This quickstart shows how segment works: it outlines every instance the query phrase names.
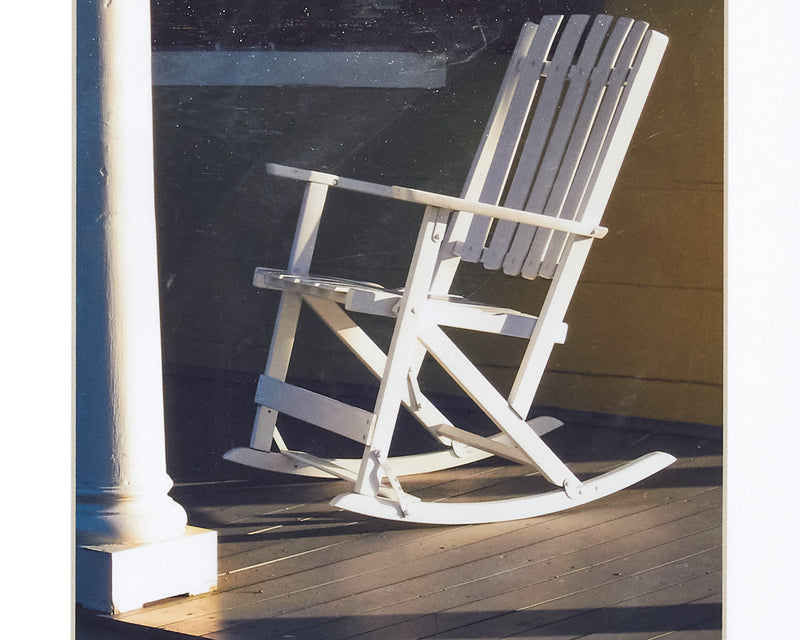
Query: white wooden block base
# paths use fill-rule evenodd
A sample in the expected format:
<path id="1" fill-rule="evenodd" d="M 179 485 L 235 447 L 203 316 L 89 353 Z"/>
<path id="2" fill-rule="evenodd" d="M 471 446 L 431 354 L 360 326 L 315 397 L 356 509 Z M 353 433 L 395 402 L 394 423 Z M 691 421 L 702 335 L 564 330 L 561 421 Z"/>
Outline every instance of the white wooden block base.
<path id="1" fill-rule="evenodd" d="M 76 551 L 76 603 L 88 609 L 113 614 L 122 613 L 140 608 L 148 603 L 165 598 L 182 595 L 196 595 L 213 590 L 217 585 L 217 532 L 188 526 L 182 536 L 161 542 L 138 545 L 115 545 L 79 546 Z"/>

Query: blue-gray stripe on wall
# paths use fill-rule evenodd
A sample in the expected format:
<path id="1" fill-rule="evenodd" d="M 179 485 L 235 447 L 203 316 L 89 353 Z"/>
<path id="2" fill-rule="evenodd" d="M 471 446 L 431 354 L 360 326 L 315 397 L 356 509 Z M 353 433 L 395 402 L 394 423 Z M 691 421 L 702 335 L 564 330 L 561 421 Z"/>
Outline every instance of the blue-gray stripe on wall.
<path id="1" fill-rule="evenodd" d="M 311 52 L 259 51 L 162 51 L 153 53 L 152 66 L 154 84 L 158 86 L 297 86 L 400 88 L 439 88 L 445 85 L 446 54 L 442 53 L 315 51 Z"/>

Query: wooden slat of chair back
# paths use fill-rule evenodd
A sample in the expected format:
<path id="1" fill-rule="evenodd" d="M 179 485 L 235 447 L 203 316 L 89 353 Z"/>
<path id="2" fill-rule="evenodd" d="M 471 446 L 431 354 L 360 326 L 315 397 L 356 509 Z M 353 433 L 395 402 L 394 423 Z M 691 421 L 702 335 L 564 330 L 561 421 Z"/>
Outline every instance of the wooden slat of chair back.
<path id="1" fill-rule="evenodd" d="M 547 65 L 544 80 L 531 119 L 530 130 L 517 163 L 505 202 L 509 206 L 521 209 L 537 206 L 541 213 L 559 163 L 559 151 L 569 130 L 569 112 L 562 100 L 567 78 L 585 27 L 588 16 L 573 16 L 566 24 L 551 61 Z M 534 232 L 531 228 L 519 228 L 520 233 L 515 235 L 518 225 L 504 221 L 497 224 L 489 246 L 483 253 L 482 260 L 487 269 L 497 269 L 503 266 L 506 272 L 515 275 L 516 265 L 522 263 L 525 249 L 516 235 Z M 593 35 L 600 35 L 594 28 Z"/>
<path id="2" fill-rule="evenodd" d="M 499 203 L 521 139 L 536 84 L 540 79 L 545 57 L 557 32 L 561 16 L 546 16 L 538 26 L 530 22 L 524 25 L 509 63 L 479 147 L 461 194 L 461 198 L 495 204 Z M 460 260 L 476 263 L 480 260 L 492 221 L 490 217 L 476 217 L 470 213 L 461 211 L 452 217 L 443 246 L 445 249 L 438 265 L 432 286 L 432 293 L 444 295 L 448 292 Z M 529 61 L 540 60 L 538 67 Z"/>
<path id="3" fill-rule="evenodd" d="M 620 21 L 608 42 L 588 88 L 573 138 L 575 148 L 568 156 L 580 158 L 574 169 L 574 175 L 565 189 L 558 191 L 559 198 L 563 193 L 564 201 L 560 208 L 550 203 L 546 213 L 564 218 L 582 220 L 587 219 L 587 208 L 608 154 L 611 138 L 619 133 L 618 124 L 624 103 L 621 93 L 629 88 L 628 81 L 632 79 L 630 70 L 644 51 L 642 44 L 649 27 L 645 22 Z M 548 233 L 538 228 L 523 268 L 522 276 L 532 278 L 538 275 L 551 278 L 566 241 L 566 233 Z M 599 224 L 607 201 L 607 196 L 601 206 L 588 213 Z M 613 170 L 613 175 L 607 174 L 604 178 L 613 182 L 619 169 L 619 164 Z M 567 177 L 573 166 L 566 163 L 561 172 Z M 627 150 L 627 142 L 620 138 L 620 142 Z"/>
<path id="4" fill-rule="evenodd" d="M 481 146 L 463 193 L 463 197 L 580 221 L 591 215 L 593 223 L 599 224 L 607 197 L 621 162 L 616 148 L 611 169 L 603 167 L 632 78 L 645 55 L 648 23 L 602 15 L 592 19 L 576 14 L 562 26 L 563 16 L 545 16 L 537 27 L 526 25 L 505 77 Z M 564 233 L 459 213 L 451 225 L 449 239 L 461 261 L 482 262 L 487 269 L 502 269 L 505 273 L 533 279 L 538 276 L 552 277 L 567 237 Z M 596 186 L 601 186 L 600 197 L 592 197 Z M 524 131 L 531 131 L 519 148 Z"/>
<path id="5" fill-rule="evenodd" d="M 474 172 L 469 176 L 463 197 L 474 197 L 483 202 L 499 203 L 514 162 L 518 145 L 523 133 L 548 51 L 556 35 L 561 16 L 548 16 L 537 26 L 527 25 L 519 41 L 528 45 L 522 51 L 519 45 L 510 63 L 485 135 L 483 144 L 474 164 L 488 164 L 486 172 Z M 480 261 L 484 248 L 484 244 L 492 222 L 491 218 L 469 216 L 470 224 L 465 241 L 459 252 L 461 258 L 471 262 Z M 529 33 L 533 38 L 532 42 L 526 44 L 524 38 Z"/>

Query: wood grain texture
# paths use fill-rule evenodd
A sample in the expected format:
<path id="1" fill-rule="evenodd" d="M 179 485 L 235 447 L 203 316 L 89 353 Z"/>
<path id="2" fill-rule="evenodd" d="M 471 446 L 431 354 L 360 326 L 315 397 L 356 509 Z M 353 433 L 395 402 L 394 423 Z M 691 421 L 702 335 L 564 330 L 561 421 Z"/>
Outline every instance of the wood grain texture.
<path id="1" fill-rule="evenodd" d="M 171 599 L 119 617 L 124 622 L 200 637 L 233 639 L 290 637 L 299 638 L 578 638 L 653 638 L 665 633 L 702 638 L 721 638 L 722 534 L 721 442 L 609 429 L 598 438 L 577 427 L 547 434 L 554 448 L 569 450 L 578 438 L 591 448 L 569 462 L 579 476 L 597 473 L 656 445 L 675 454 L 680 460 L 668 470 L 618 494 L 574 510 L 528 520 L 482 525 L 439 527 L 406 525 L 372 520 L 335 511 L 326 502 L 347 484 L 337 481 L 278 482 L 272 474 L 255 475 L 250 482 L 182 489 L 181 502 L 187 505 L 192 520 L 217 529 L 220 543 L 219 591 L 205 596 Z M 484 500 L 544 481 L 517 466 L 484 463 L 409 479 L 410 488 L 428 500 L 457 496 Z"/>

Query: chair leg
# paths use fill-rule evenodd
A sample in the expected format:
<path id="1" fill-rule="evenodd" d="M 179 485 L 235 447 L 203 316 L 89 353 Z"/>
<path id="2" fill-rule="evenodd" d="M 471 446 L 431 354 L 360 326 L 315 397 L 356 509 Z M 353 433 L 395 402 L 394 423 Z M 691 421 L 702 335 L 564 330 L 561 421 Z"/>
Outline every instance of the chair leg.
<path id="1" fill-rule="evenodd" d="M 285 292 L 282 293 L 265 369 L 265 375 L 278 380 L 285 381 L 289 365 L 302 303 L 302 295 Z M 286 447 L 276 427 L 278 412 L 262 405 L 258 405 L 250 444 L 251 448 L 268 452 L 274 439 L 279 448 L 283 451 Z"/>
<path id="2" fill-rule="evenodd" d="M 306 185 L 290 254 L 288 268 L 291 273 L 308 273 L 319 228 L 320 220 L 326 201 L 329 186 L 325 184 L 311 182 Z M 293 346 L 303 298 L 300 294 L 283 292 L 281 298 L 264 375 L 283 381 L 286 377 Z M 277 412 L 266 407 L 258 406 L 250 446 L 251 448 L 269 452 L 273 438 L 279 447 L 286 448 L 276 428 Z"/>
<path id="3" fill-rule="evenodd" d="M 322 299 L 309 297 L 306 302 L 340 340 L 376 378 L 381 379 L 387 365 L 387 356 L 352 318 L 335 302 Z M 410 380 L 416 380 L 423 359 L 427 352 L 422 345 L 417 344 L 417 352 L 414 356 L 409 375 L 409 393 L 407 399 L 404 394 L 403 403 L 417 421 L 438 441 L 445 446 L 450 446 L 450 439 L 439 436 L 436 431 L 443 424 L 451 426 L 449 419 L 439 411 L 436 406 L 417 389 L 412 390 Z"/>
<path id="4" fill-rule="evenodd" d="M 373 422 L 363 456 L 359 473 L 355 488 L 356 492 L 366 495 L 377 496 L 380 489 L 382 480 L 386 475 L 386 468 L 391 442 L 403 397 L 407 390 L 408 374 L 416 341 L 416 336 L 411 327 L 398 322 L 400 329 L 397 331 L 390 350 L 387 367 L 381 385 L 376 403 Z"/>
<path id="5" fill-rule="evenodd" d="M 509 451 L 504 434 L 465 441 L 461 431 L 421 392 L 415 382 L 421 363 L 428 351 L 418 342 L 403 392 L 402 403 L 429 434 L 448 449 L 390 458 L 383 466 L 388 478 L 392 472 L 397 476 L 416 475 L 460 466 Z M 279 432 L 273 425 L 279 412 L 259 405 L 256 432 L 263 440 L 265 448 L 270 446 L 270 433 L 278 448 L 277 452 L 251 447 L 238 447 L 226 452 L 225 459 L 247 466 L 275 472 L 314 477 L 342 477 L 340 470 L 345 469 L 349 477 L 356 478 L 362 459 L 325 458 L 321 459 L 304 452 L 291 450 L 284 444 Z M 335 301 L 306 296 L 304 300 L 353 354 L 380 380 L 386 368 L 387 356 Z M 543 433 L 561 425 L 560 421 L 539 418 L 537 422 L 537 433 Z M 510 459 L 517 460 L 512 450 Z M 385 487 L 381 485 L 381 492 L 385 494 Z M 450 437 L 457 432 L 458 437 Z"/>
<path id="6" fill-rule="evenodd" d="M 440 246 L 446 230 L 449 211 L 430 206 L 426 210 L 417 239 L 412 264 L 405 287 L 375 407 L 373 423 L 368 439 L 355 488 L 356 492 L 371 496 L 376 496 L 385 473 L 382 467 L 386 462 L 397 418 L 404 394 L 408 394 L 408 376 L 419 357 L 418 328 L 436 264 Z"/>
<path id="7" fill-rule="evenodd" d="M 567 485 L 578 486 L 580 482 L 564 463 L 544 442 L 534 429 L 509 405 L 507 400 L 494 388 L 478 369 L 458 348 L 437 325 L 427 324 L 420 327 L 420 339 L 434 358 L 463 390 L 502 431 L 506 433 L 550 482 L 561 488 Z"/>

